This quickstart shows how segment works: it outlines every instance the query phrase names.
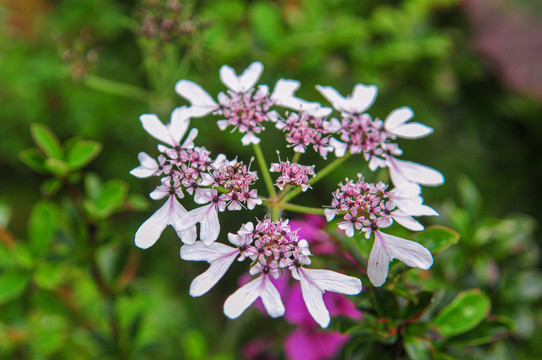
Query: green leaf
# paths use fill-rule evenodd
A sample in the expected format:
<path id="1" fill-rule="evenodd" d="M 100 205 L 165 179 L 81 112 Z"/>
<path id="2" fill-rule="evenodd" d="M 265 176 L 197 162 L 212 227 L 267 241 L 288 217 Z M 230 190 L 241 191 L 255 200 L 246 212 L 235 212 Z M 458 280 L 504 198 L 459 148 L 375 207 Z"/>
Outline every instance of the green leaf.
<path id="1" fill-rule="evenodd" d="M 418 293 L 416 297 L 416 302 L 409 301 L 408 305 L 404 308 L 403 313 L 403 318 L 408 319 L 421 316 L 433 302 L 433 292 L 429 291 L 423 291 Z"/>
<path id="2" fill-rule="evenodd" d="M 119 208 L 121 207 L 127 195 L 128 189 L 128 185 L 124 182 L 120 180 L 110 180 L 103 184 L 97 197 L 94 202 L 98 215 L 102 218 L 106 218 Z"/>
<path id="3" fill-rule="evenodd" d="M 490 308 L 490 301 L 487 295 L 479 289 L 475 289 L 462 292 L 436 316 L 433 322 L 443 336 L 448 337 L 464 333 L 472 329 L 482 322 L 484 318 L 488 315 Z"/>
<path id="4" fill-rule="evenodd" d="M 101 190 L 102 185 L 100 177 L 97 174 L 89 172 L 90 173 L 86 173 L 84 180 L 85 194 L 86 192 L 87 197 L 93 200 L 96 200 Z"/>
<path id="5" fill-rule="evenodd" d="M 54 158 L 49 158 L 45 160 L 45 163 L 46 169 L 54 175 L 58 177 L 62 177 L 66 175 L 67 174 L 69 170 L 67 164 L 62 160 L 61 160 Z"/>
<path id="6" fill-rule="evenodd" d="M 5 272 L 0 275 L 0 304 L 1 304 L 16 298 L 25 290 L 29 282 L 30 278 L 30 273 L 20 270 L 11 270 L 6 272 Z"/>
<path id="7" fill-rule="evenodd" d="M 430 226 L 423 231 L 417 234 L 412 239 L 429 249 L 433 255 L 437 254 L 443 251 L 449 247 L 456 244 L 458 242 L 460 235 L 456 232 L 449 228 L 442 226 Z"/>
<path id="8" fill-rule="evenodd" d="M 433 347 L 428 339 L 412 336 L 405 336 L 403 340 L 403 344 L 406 351 L 410 359 L 415 360 L 430 360 L 434 358 L 433 354 L 434 352 Z"/>
<path id="9" fill-rule="evenodd" d="M 54 232 L 60 215 L 56 205 L 46 200 L 41 200 L 34 205 L 30 217 L 28 227 L 28 235 L 30 242 L 30 247 L 33 253 L 38 256 L 40 255 L 45 251 L 52 241 Z"/>
<path id="10" fill-rule="evenodd" d="M 43 182 L 40 186 L 40 193 L 41 193 L 43 197 L 51 197 L 57 193 L 61 188 L 62 186 L 62 182 L 54 177 Z"/>
<path id="11" fill-rule="evenodd" d="M 471 331 L 454 338 L 454 339 L 446 344 L 453 346 L 478 346 L 501 340 L 512 335 L 516 329 L 516 325 L 512 319 L 502 316 L 492 316 L 489 318 L 484 320 L 481 324 Z"/>
<path id="12" fill-rule="evenodd" d="M 68 150 L 67 157 L 66 161 L 70 170 L 77 170 L 85 166 L 91 162 L 100 153 L 102 149 L 102 145 L 98 142 L 89 140 L 80 140 L 75 142 L 72 147 Z"/>
<path id="13" fill-rule="evenodd" d="M 470 179 L 465 176 L 461 176 L 458 178 L 457 185 L 460 199 L 463 206 L 469 213 L 472 219 L 474 219 L 479 216 L 481 209 L 482 202 L 480 193 L 478 189 L 474 183 Z"/>
<path id="14" fill-rule="evenodd" d="M 254 31 L 257 37 L 267 45 L 273 47 L 284 43 L 286 39 L 282 36 L 283 32 L 283 26 L 279 9 L 274 5 L 267 2 L 260 2 L 253 3 L 250 9 L 250 17 Z"/>
<path id="15" fill-rule="evenodd" d="M 23 163 L 36 172 L 45 174 L 49 172 L 45 165 L 45 158 L 41 155 L 37 149 L 33 148 L 29 149 L 26 149 L 19 152 L 19 158 Z"/>
<path id="16" fill-rule="evenodd" d="M 42 124 L 31 124 L 31 134 L 35 143 L 40 150 L 48 157 L 58 159 L 62 159 L 63 155 L 63 151 L 60 143 L 58 139 L 54 133 L 46 126 Z"/>

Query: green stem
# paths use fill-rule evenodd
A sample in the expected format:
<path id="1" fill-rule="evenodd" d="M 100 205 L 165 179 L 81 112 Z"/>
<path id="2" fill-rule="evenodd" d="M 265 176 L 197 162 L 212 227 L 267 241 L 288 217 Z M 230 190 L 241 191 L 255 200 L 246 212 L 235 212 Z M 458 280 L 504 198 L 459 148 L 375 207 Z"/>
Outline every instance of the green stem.
<path id="1" fill-rule="evenodd" d="M 276 196 L 276 192 L 269 171 L 268 167 L 263 154 L 259 145 L 260 144 L 253 144 L 253 148 L 260 168 L 263 175 L 263 178 L 270 196 L 272 198 Z"/>
<path id="2" fill-rule="evenodd" d="M 294 156 L 291 162 L 293 165 L 293 163 L 297 163 L 298 162 L 301 155 L 301 153 L 297 152 L 295 152 Z"/>
<path id="3" fill-rule="evenodd" d="M 278 204 L 280 208 L 287 210 L 294 211 L 294 212 L 307 213 L 320 215 L 324 215 L 324 209 L 298 205 L 287 203 L 282 203 L 282 202 Z"/>
<path id="4" fill-rule="evenodd" d="M 87 74 L 84 79 L 85 84 L 90 87 L 97 90 L 114 95 L 122 96 L 140 101 L 147 103 L 150 98 L 149 92 L 144 89 L 131 85 L 122 83 L 107 79 L 91 74 Z"/>
<path id="5" fill-rule="evenodd" d="M 349 152 L 342 157 L 338 158 L 317 173 L 316 176 L 307 183 L 312 186 L 327 175 L 334 170 L 349 158 L 351 154 Z M 302 192 L 301 188 L 298 188 L 284 195 L 280 201 L 285 202 L 293 198 Z"/>

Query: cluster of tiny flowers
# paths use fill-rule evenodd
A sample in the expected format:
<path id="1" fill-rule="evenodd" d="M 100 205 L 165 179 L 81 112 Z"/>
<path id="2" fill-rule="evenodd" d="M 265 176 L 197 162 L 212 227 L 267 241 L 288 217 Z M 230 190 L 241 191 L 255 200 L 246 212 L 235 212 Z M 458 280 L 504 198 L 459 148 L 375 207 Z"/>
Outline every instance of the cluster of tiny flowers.
<path id="1" fill-rule="evenodd" d="M 308 183 L 314 175 L 314 165 L 310 166 L 306 166 L 295 163 L 281 161 L 278 163 L 272 163 L 270 169 L 271 172 L 278 172 L 282 174 L 276 180 L 275 184 L 280 190 L 284 190 L 285 186 L 289 185 L 296 186 L 301 186 L 302 191 L 306 191 L 310 186 Z"/>
<path id="2" fill-rule="evenodd" d="M 271 277 L 276 279 L 289 269 L 293 278 L 300 281 L 303 298 L 309 312 L 316 322 L 326 328 L 330 320 L 329 312 L 325 306 L 322 296 L 325 291 L 354 295 L 361 291 L 361 283 L 359 279 L 329 270 L 304 268 L 311 263 L 310 252 L 307 240 L 298 238 L 297 231 L 292 231 L 287 220 L 276 220 L 265 219 L 257 221 L 255 225 L 251 222 L 243 224 L 237 234 L 229 233 L 228 238 L 233 247 L 216 242 L 208 246 L 198 241 L 190 245 L 186 244 L 181 247 L 181 258 L 185 260 L 198 261 L 207 261 L 210 265 L 208 269 L 192 281 L 189 292 L 193 296 L 200 296 L 209 291 L 224 275 L 235 259 L 240 261 L 251 259 L 250 274 L 257 277 L 241 287 L 227 298 L 224 304 L 224 314 L 232 319 L 240 316 L 257 298 L 261 298 L 267 313 L 272 317 L 281 317 L 285 310 L 280 294 L 269 278 Z"/>
<path id="3" fill-rule="evenodd" d="M 191 104 L 174 109 L 168 124 L 163 124 L 154 113 L 140 116 L 144 130 L 164 144 L 157 147 L 160 153 L 156 160 L 145 153 L 138 154 L 140 165 L 130 172 L 137 177 L 161 176 L 160 185 L 149 195 L 156 200 L 168 197 L 166 203 L 141 225 L 135 236 L 136 246 L 147 249 L 156 242 L 167 224 L 174 228 L 182 242 L 181 259 L 209 262 L 210 268 L 192 281 L 190 288 L 191 296 L 200 296 L 210 290 L 223 276 L 234 260 L 251 259 L 250 274 L 256 277 L 233 293 L 224 303 L 224 313 L 231 318 L 239 317 L 257 298 L 261 298 L 269 315 L 273 317 L 283 316 L 284 308 L 279 293 L 270 280 L 289 272 L 299 281 L 304 300 L 312 317 L 324 328 L 329 324 L 329 315 L 321 296 L 326 291 L 357 295 L 361 290 L 360 279 L 327 270 L 306 268 L 311 262 L 307 241 L 289 228 L 288 220 L 276 220 L 279 214 L 273 209 L 273 221 L 267 218 L 254 223 L 245 223 L 237 233 L 227 235 L 233 247 L 216 241 L 220 234 L 219 212 L 251 210 L 265 202 L 297 211 L 309 209 L 279 201 L 296 196 L 295 191 L 285 195 L 293 186 L 306 191 L 320 178 L 315 175 L 315 166 L 281 161 L 271 164 L 269 171 L 280 173 L 274 184 L 282 191 L 276 194 L 268 169 L 261 168 L 268 189 L 274 199 L 260 198 L 254 186 L 259 176 L 241 160 L 229 160 L 222 153 L 214 159 L 206 148 L 195 146 L 196 128 L 187 133 L 190 119 L 213 115 L 221 117 L 216 123 L 221 130 L 231 129 L 242 134 L 241 144 L 254 146 L 259 165 L 266 164 L 258 145 L 267 121 L 284 133 L 288 148 L 293 148 L 297 158 L 311 148 L 325 160 L 330 152 L 338 158 L 361 153 L 372 171 L 382 168 L 388 169 L 393 189 L 382 182 L 375 184 L 365 181 L 361 174 L 357 174 L 357 181 L 346 179 L 333 194 L 330 206 L 323 209 L 328 221 L 341 217 L 336 224 L 349 238 L 361 233 L 369 240 L 374 233 L 374 242 L 368 261 L 367 271 L 369 279 L 375 286 L 381 286 L 387 278 L 389 263 L 395 258 L 412 267 L 427 269 L 434 263 L 430 252 L 420 244 L 381 232 L 395 222 L 415 232 L 425 228 L 413 217 L 439 215 L 430 207 L 422 203 L 421 186 L 435 186 L 444 183 L 444 177 L 439 171 L 418 163 L 397 159 L 403 154 L 396 142 L 398 138 L 415 139 L 430 135 L 432 128 L 411 120 L 415 114 L 408 106 L 395 109 L 383 120 L 366 112 L 376 99 L 377 86 L 357 84 L 351 95 L 345 97 L 328 85 L 315 87 L 332 106 L 327 107 L 294 96 L 301 83 L 295 80 L 279 79 L 271 92 L 267 85 L 256 85 L 263 71 L 262 63 L 254 62 L 240 76 L 229 66 L 223 65 L 218 73 L 227 90 L 218 94 L 216 100 L 197 84 L 184 79 L 177 82 L 174 90 Z M 191 210 L 185 209 L 179 202 L 186 194 L 191 195 L 197 206 Z M 321 172 L 323 176 L 331 173 L 331 167 Z"/>
<path id="4" fill-rule="evenodd" d="M 305 153 L 307 147 L 312 146 L 315 152 L 319 153 L 326 160 L 328 151 L 333 151 L 333 147 L 330 143 L 331 135 L 335 132 L 330 122 L 323 119 L 323 117 L 303 112 L 298 113 L 292 112 L 284 119 L 281 118 L 277 120 L 276 127 L 285 133 L 285 137 L 289 147 L 293 147 L 293 150 L 298 153 Z"/>
<path id="5" fill-rule="evenodd" d="M 229 90 L 225 93 L 220 93 L 218 97 L 220 108 L 213 114 L 223 116 L 227 119 L 217 121 L 220 130 L 224 130 L 229 126 L 233 126 L 232 132 L 237 130 L 244 135 L 243 139 L 243 143 L 248 144 L 257 142 L 257 138 L 256 134 L 260 134 L 265 129 L 263 123 L 271 120 L 274 113 L 269 110 L 272 105 L 272 102 L 269 97 L 266 87 L 261 87 L 256 90 L 253 89 L 240 93 Z"/>

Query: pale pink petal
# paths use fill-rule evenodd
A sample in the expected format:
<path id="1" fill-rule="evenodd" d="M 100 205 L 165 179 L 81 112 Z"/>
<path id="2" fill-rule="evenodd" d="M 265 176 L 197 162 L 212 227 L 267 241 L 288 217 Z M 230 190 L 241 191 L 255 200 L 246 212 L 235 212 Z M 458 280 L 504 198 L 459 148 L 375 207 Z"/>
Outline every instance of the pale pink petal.
<path id="1" fill-rule="evenodd" d="M 342 274 L 331 270 L 321 269 L 299 268 L 299 272 L 304 274 L 307 279 L 324 291 L 328 291 L 350 295 L 355 295 L 360 293 L 362 289 L 361 281 L 358 278 Z"/>
<path id="2" fill-rule="evenodd" d="M 345 155 L 348 148 L 348 145 L 332 137 L 331 139 L 330 137 L 329 143 L 334 149 L 334 150 L 336 157 L 342 157 Z"/>
<path id="3" fill-rule="evenodd" d="M 265 276 L 266 280 L 265 281 L 264 287 L 260 295 L 261 299 L 266 310 L 269 316 L 276 318 L 281 316 L 285 313 L 285 308 L 282 302 L 280 294 L 273 284 L 270 280 L 269 277 Z"/>
<path id="4" fill-rule="evenodd" d="M 189 212 L 176 200 L 175 196 L 170 196 L 171 210 L 170 208 L 168 223 L 171 224 L 177 233 L 178 236 L 184 244 L 192 244 L 196 241 L 197 235 L 197 231 L 195 224 L 182 230 L 177 229 L 175 226 L 178 220 Z"/>
<path id="5" fill-rule="evenodd" d="M 140 116 L 140 120 L 142 124 L 144 129 L 152 136 L 161 141 L 171 146 L 175 146 L 174 140 L 170 134 L 169 130 L 159 119 L 155 114 L 144 114 Z"/>
<path id="6" fill-rule="evenodd" d="M 237 93 L 242 93 L 255 86 L 256 83 L 259 79 L 263 70 L 263 65 L 259 62 L 254 62 L 239 76 L 237 76 L 235 71 L 230 67 L 226 65 L 222 66 L 219 73 L 221 81 L 225 84 L 228 88 Z"/>
<path id="7" fill-rule="evenodd" d="M 169 191 L 163 187 L 162 186 L 158 186 L 154 191 L 150 193 L 150 197 L 154 200 L 159 200 L 163 198 L 168 195 L 169 195 Z"/>
<path id="8" fill-rule="evenodd" d="M 306 306 L 309 312 L 316 322 L 323 328 L 325 328 L 329 325 L 330 319 L 329 311 L 327 309 L 323 300 L 323 291 L 311 281 L 307 277 L 302 271 L 299 271 L 299 279 L 303 298 Z"/>
<path id="9" fill-rule="evenodd" d="M 396 128 L 390 131 L 392 133 L 397 136 L 404 138 L 411 139 L 416 139 L 424 137 L 432 133 L 434 131 L 431 127 L 418 123 L 409 123 Z"/>
<path id="10" fill-rule="evenodd" d="M 208 93 L 204 90 L 197 84 L 189 80 L 181 80 L 176 83 L 175 90 L 179 95 L 187 99 L 192 105 L 188 108 L 190 117 L 202 117 L 218 109 L 218 104 L 210 97 Z"/>

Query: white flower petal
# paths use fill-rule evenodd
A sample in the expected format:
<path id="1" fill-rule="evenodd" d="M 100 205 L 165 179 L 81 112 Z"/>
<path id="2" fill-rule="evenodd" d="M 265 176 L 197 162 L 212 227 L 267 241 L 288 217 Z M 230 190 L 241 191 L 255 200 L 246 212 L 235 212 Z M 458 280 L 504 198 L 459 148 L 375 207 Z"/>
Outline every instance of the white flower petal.
<path id="1" fill-rule="evenodd" d="M 226 65 L 222 66 L 219 73 L 221 81 L 231 90 L 237 93 L 241 93 L 246 91 L 254 86 L 260 77 L 263 70 L 263 65 L 259 62 L 254 62 L 239 76 L 237 76 L 235 71 L 231 67 Z"/>
<path id="2" fill-rule="evenodd" d="M 175 145 L 178 145 L 185 134 L 188 128 L 190 122 L 190 118 L 188 108 L 184 106 L 174 109 L 170 116 L 169 131 L 173 140 L 174 138 Z"/>
<path id="3" fill-rule="evenodd" d="M 165 228 L 168 224 L 168 214 L 170 207 L 169 201 L 168 201 L 161 207 L 149 218 L 140 226 L 135 235 L 135 245 L 140 248 L 146 249 L 152 246 L 158 239 Z"/>
<path id="4" fill-rule="evenodd" d="M 434 131 L 431 127 L 418 123 L 410 123 L 398 127 L 390 131 L 392 133 L 400 137 L 410 139 L 415 139 L 424 137 L 432 133 Z"/>
<path id="5" fill-rule="evenodd" d="M 398 210 L 393 211 L 390 215 L 393 219 L 394 220 L 401 225 L 406 228 L 413 231 L 422 231 L 425 227 L 416 220 L 415 219 L 404 212 L 398 209 Z"/>
<path id="6" fill-rule="evenodd" d="M 284 307 L 280 298 L 280 295 L 269 279 L 267 275 L 262 275 L 242 286 L 227 298 L 224 304 L 224 314 L 230 318 L 234 319 L 240 316 L 258 297 L 262 297 L 264 304 L 269 315 L 273 317 L 278 317 L 284 314 Z"/>
<path id="7" fill-rule="evenodd" d="M 173 226 L 177 231 L 182 231 L 192 227 L 202 220 L 208 210 L 208 206 L 204 206 L 192 210 L 187 212 L 174 223 Z"/>
<path id="8" fill-rule="evenodd" d="M 175 145 L 174 140 L 170 134 L 169 130 L 159 119 L 155 114 L 144 114 L 140 116 L 140 120 L 142 124 L 144 129 L 152 136 L 161 141 L 169 145 L 173 146 Z"/>
<path id="9" fill-rule="evenodd" d="M 384 128 L 388 131 L 392 131 L 397 128 L 401 126 L 410 119 L 414 117 L 414 114 L 411 108 L 405 106 L 396 109 L 391 112 L 386 118 L 384 124 Z"/>
<path id="10" fill-rule="evenodd" d="M 171 209 L 168 221 L 176 231 L 178 236 L 184 244 L 192 244 L 196 241 L 197 233 L 196 226 L 194 225 L 191 226 L 182 230 L 178 230 L 175 226 L 175 223 L 185 215 L 189 212 L 176 200 L 175 196 L 170 196 Z"/>
<path id="11" fill-rule="evenodd" d="M 159 166 L 157 161 L 144 152 L 140 152 L 138 155 L 138 159 L 140 163 L 140 166 L 135 168 L 130 171 L 130 174 L 139 178 L 144 178 L 152 176 L 158 170 Z"/>
<path id="12" fill-rule="evenodd" d="M 163 187 L 159 186 L 154 190 L 154 191 L 150 193 L 150 197 L 154 200 L 159 200 L 163 198 L 169 194 L 169 191 L 166 190 L 165 191 Z"/>
<path id="13" fill-rule="evenodd" d="M 295 80 L 285 79 L 280 78 L 277 82 L 270 97 L 273 100 L 277 102 L 277 104 L 281 105 L 281 100 L 290 98 L 294 97 L 294 93 L 300 87 L 300 82 Z"/>
<path id="14" fill-rule="evenodd" d="M 330 137 L 329 143 L 334 149 L 334 150 L 336 157 L 343 157 L 346 153 L 348 146 L 347 144 L 340 141 L 332 137 L 331 139 Z"/>
<path id="15" fill-rule="evenodd" d="M 209 246 L 205 246 L 202 242 L 197 242 L 192 245 L 182 245 L 180 255 L 183 260 L 200 261 L 207 261 L 212 265 L 203 273 L 196 277 L 192 282 L 190 286 L 190 295 L 195 297 L 203 295 L 207 292 L 220 280 L 231 265 L 239 253 L 239 250 L 220 243 L 214 243 Z"/>
<path id="16" fill-rule="evenodd" d="M 198 129 L 194 128 L 192 129 L 191 129 L 186 139 L 182 145 L 182 147 L 186 149 L 190 148 L 190 149 L 194 147 L 194 139 L 197 137 L 198 133 Z"/>
<path id="17" fill-rule="evenodd" d="M 218 109 L 218 105 L 210 95 L 197 84 L 189 80 L 181 80 L 176 83 L 175 90 L 179 95 L 187 99 L 192 104 L 188 109 L 190 117 L 202 117 Z"/>
<path id="18" fill-rule="evenodd" d="M 369 257 L 368 270 L 368 275 L 371 282 L 376 286 L 380 286 L 386 281 L 389 263 L 394 257 L 411 267 L 416 267 L 422 269 L 429 269 L 433 263 L 433 259 L 431 253 L 424 247 L 421 244 L 395 236 L 376 231 L 375 234 L 375 241 Z"/>
<path id="19" fill-rule="evenodd" d="M 389 262 L 393 259 L 386 251 L 383 246 L 382 242 L 379 237 L 375 237 L 375 240 L 369 256 L 368 262 L 367 273 L 369 279 L 373 285 L 378 287 L 384 284 L 388 274 Z"/>
<path id="20" fill-rule="evenodd" d="M 212 204 L 207 206 L 208 210 L 205 217 L 201 221 L 200 234 L 200 238 L 204 244 L 208 246 L 212 243 L 217 239 L 220 232 L 220 225 L 218 217 L 218 212 L 216 206 Z"/>
<path id="21" fill-rule="evenodd" d="M 421 185 L 434 186 L 440 185 L 444 183 L 444 176 L 438 171 L 427 166 L 409 161 L 399 160 L 390 156 L 387 160 L 387 162 L 390 172 L 391 179 L 395 186 L 399 186 L 407 182 L 413 182 Z"/>
<path id="22" fill-rule="evenodd" d="M 241 140 L 243 145 L 246 146 L 252 144 L 259 144 L 260 140 L 260 138 L 259 138 L 251 132 L 247 132 L 242 138 Z"/>
<path id="23" fill-rule="evenodd" d="M 331 270 L 321 269 L 299 268 L 299 272 L 301 273 L 314 284 L 324 291 L 328 291 L 350 295 L 355 295 L 360 293 L 362 289 L 361 281 L 358 278 L 339 273 Z"/>
<path id="24" fill-rule="evenodd" d="M 343 111 L 348 107 L 346 100 L 337 90 L 330 86 L 323 86 L 317 85 L 316 88 L 332 105 L 336 110 Z"/>
<path id="25" fill-rule="evenodd" d="M 349 99 L 348 104 L 351 113 L 362 113 L 370 107 L 374 102 L 377 95 L 378 90 L 375 85 L 371 85 L 357 84 L 354 88 L 351 99 Z"/>

